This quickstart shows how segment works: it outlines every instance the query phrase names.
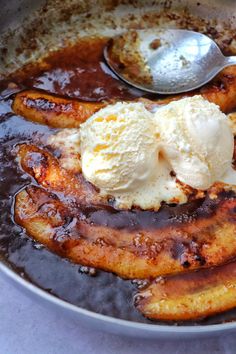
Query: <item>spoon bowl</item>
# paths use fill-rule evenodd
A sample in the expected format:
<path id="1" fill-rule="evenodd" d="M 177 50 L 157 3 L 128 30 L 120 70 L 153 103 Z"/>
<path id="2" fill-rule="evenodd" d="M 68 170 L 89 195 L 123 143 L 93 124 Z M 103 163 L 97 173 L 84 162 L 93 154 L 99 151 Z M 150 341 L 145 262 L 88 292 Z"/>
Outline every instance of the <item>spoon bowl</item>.
<path id="1" fill-rule="evenodd" d="M 108 65 L 116 75 L 130 85 L 148 92 L 162 94 L 174 94 L 191 91 L 205 84 L 215 77 L 223 68 L 232 65 L 236 65 L 236 57 L 225 57 L 215 42 L 207 36 L 197 32 L 187 30 L 171 29 L 166 30 L 133 30 L 122 34 L 113 38 L 104 49 L 104 56 Z"/>

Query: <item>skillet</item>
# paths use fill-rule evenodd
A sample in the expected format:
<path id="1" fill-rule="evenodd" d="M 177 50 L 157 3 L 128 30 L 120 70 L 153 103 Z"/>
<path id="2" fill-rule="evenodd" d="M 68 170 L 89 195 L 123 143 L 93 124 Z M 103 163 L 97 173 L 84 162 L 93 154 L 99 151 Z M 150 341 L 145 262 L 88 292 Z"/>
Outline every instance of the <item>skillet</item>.
<path id="1" fill-rule="evenodd" d="M 175 26 L 207 32 L 220 42 L 226 53 L 231 50 L 235 9 L 234 1 L 226 1 L 222 10 L 222 1 L 144 1 L 123 1 L 121 5 L 119 1 L 50 1 L 46 3 L 42 1 L 14 1 L 0 1 L 1 11 L 0 38 L 0 78 L 2 78 L 2 101 L 0 112 L 4 120 L 0 130 L 4 136 L 8 136 L 8 142 L 17 142 L 17 135 L 22 140 L 35 131 L 35 126 L 23 121 L 10 112 L 11 94 L 18 90 L 30 85 L 48 90 L 54 93 L 70 95 L 65 75 L 59 85 L 50 85 L 50 78 L 43 76 L 35 80 L 25 80 L 23 87 L 11 85 L 5 88 L 4 74 L 12 72 L 28 62 L 38 59 L 50 51 L 61 47 L 70 41 L 76 41 L 78 36 L 95 35 L 111 36 L 124 29 L 158 25 L 170 27 Z M 236 312 L 232 311 L 203 322 L 174 325 L 152 322 L 145 319 L 133 310 L 132 299 L 135 284 L 122 280 L 114 275 L 99 271 L 95 276 L 84 274 L 88 271 L 63 260 L 30 241 L 21 229 L 13 223 L 11 213 L 12 197 L 27 181 L 7 157 L 7 154 L 2 154 L 1 169 L 2 180 L 1 187 L 1 259 L 0 268 L 9 279 L 43 303 L 85 324 L 116 333 L 149 338 L 170 337 L 208 336 L 221 332 L 233 330 L 236 326 L 235 322 Z M 140 95 L 142 94 L 126 88 L 120 85 L 116 95 Z M 37 134 L 48 134 L 49 130 L 42 126 L 37 126 Z M 98 99 L 96 92 L 87 99 L 92 100 Z M 4 146 L 6 153 L 12 144 L 8 143 Z M 78 94 L 74 88 L 73 93 L 75 98 Z M 12 166 L 7 173 L 6 166 Z M 11 130 L 17 131 L 15 136 Z M 99 64 L 103 68 L 102 60 Z"/>

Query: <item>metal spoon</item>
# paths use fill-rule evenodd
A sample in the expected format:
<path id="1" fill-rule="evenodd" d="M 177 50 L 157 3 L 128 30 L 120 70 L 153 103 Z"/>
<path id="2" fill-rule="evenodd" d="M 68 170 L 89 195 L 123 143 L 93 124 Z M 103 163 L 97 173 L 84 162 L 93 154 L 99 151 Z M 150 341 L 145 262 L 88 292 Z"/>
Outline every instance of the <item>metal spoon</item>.
<path id="1" fill-rule="evenodd" d="M 151 93 L 166 94 L 173 94 L 190 91 L 199 87 L 207 83 L 213 78 L 225 67 L 232 65 L 236 65 L 236 56 L 225 57 L 215 42 L 205 35 L 192 31 L 191 30 L 135 30 L 127 32 L 113 38 L 104 49 L 104 56 L 108 65 L 122 80 L 135 87 Z"/>

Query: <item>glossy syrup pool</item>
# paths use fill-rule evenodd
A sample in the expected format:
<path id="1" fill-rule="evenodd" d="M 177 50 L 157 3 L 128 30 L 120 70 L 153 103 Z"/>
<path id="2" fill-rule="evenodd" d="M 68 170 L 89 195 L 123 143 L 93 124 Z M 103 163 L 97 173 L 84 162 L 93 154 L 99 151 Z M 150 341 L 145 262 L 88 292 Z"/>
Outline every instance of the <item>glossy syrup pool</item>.
<path id="1" fill-rule="evenodd" d="M 73 264 L 49 251 L 29 238 L 21 227 L 14 224 L 12 210 L 15 193 L 28 184 L 32 182 L 31 178 L 21 171 L 15 159 L 13 152 L 15 145 L 21 142 L 32 141 L 43 145 L 49 134 L 53 133 L 53 129 L 29 122 L 14 114 L 11 109 L 11 93 L 20 88 L 38 88 L 47 90 L 51 92 L 66 96 L 80 98 L 91 101 L 117 99 L 130 99 L 143 96 L 142 92 L 130 88 L 115 78 L 104 63 L 102 49 L 106 41 L 105 39 L 92 39 L 88 41 L 82 41 L 74 46 L 53 54 L 42 63 L 36 66 L 26 68 L 17 74 L 8 81 L 0 82 L 1 91 L 0 110 L 0 205 L 1 209 L 0 218 L 0 253 L 3 260 L 19 274 L 41 288 L 58 297 L 78 306 L 98 313 L 128 320 L 152 324 L 157 323 L 145 319 L 135 308 L 133 302 L 133 296 L 137 289 L 137 284 L 120 278 L 112 274 L 98 270 L 93 276 L 86 274 L 86 268 Z M 231 311 L 226 314 L 213 317 L 203 322 L 205 324 L 234 320 L 236 316 L 236 311 Z"/>

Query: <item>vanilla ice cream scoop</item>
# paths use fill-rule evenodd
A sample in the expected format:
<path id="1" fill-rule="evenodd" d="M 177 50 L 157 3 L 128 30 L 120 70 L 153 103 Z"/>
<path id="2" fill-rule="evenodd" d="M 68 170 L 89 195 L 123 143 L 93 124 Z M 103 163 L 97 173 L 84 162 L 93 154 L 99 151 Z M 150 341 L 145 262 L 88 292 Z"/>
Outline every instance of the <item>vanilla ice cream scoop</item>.
<path id="1" fill-rule="evenodd" d="M 116 203 L 119 207 L 130 207 L 133 205 L 137 205 L 144 209 L 152 208 L 158 209 L 163 200 L 169 202 L 176 200 L 180 202 L 186 201 L 186 196 L 170 174 L 171 169 L 167 161 L 159 158 L 159 142 L 156 123 L 154 115 L 147 110 L 142 103 L 115 103 L 117 104 L 107 106 L 96 113 L 84 123 L 80 126 L 81 154 L 82 172 L 86 179 L 100 189 L 100 193 L 105 194 L 109 194 L 115 197 Z"/>
<path id="2" fill-rule="evenodd" d="M 155 121 L 153 115 L 145 109 L 142 103 L 117 103 L 114 105 L 108 106 L 96 113 L 81 126 L 81 138 L 82 168 L 84 176 L 92 183 L 101 189 L 112 192 L 116 191 L 132 190 L 138 187 L 140 183 L 148 178 L 153 172 L 157 165 L 157 148 L 158 142 L 155 134 L 156 130 Z"/>
<path id="3" fill-rule="evenodd" d="M 206 190 L 216 181 L 224 181 L 224 176 L 231 168 L 234 145 L 234 139 L 233 134 L 230 128 L 227 116 L 221 112 L 218 106 L 202 98 L 202 96 L 195 96 L 193 97 L 185 98 L 171 103 L 157 110 L 155 114 L 156 123 L 160 134 L 160 139 L 162 142 L 162 151 L 165 157 L 169 162 L 177 177 L 180 181 L 194 188 Z"/>

